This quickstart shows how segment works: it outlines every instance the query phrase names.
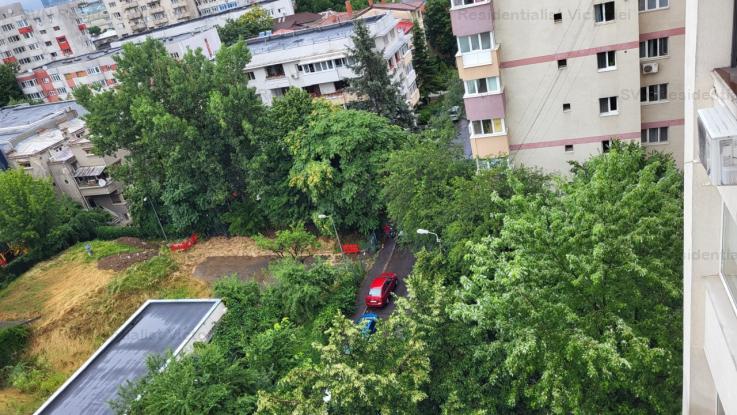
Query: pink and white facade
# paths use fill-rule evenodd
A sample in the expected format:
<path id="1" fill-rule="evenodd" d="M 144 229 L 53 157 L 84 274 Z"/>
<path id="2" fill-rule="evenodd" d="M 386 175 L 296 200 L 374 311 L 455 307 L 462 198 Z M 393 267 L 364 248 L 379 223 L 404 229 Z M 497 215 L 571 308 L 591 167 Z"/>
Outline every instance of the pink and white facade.
<path id="1" fill-rule="evenodd" d="M 635 141 L 673 154 L 678 161 L 682 159 L 683 116 L 684 0 L 600 0 L 582 5 L 577 1 L 541 0 L 533 3 L 508 0 L 450 0 L 453 32 L 458 41 L 457 68 L 465 86 L 465 109 L 468 120 L 473 154 L 478 158 L 508 156 L 512 163 L 537 166 L 552 172 L 567 172 L 569 161 L 582 161 L 607 149 L 611 140 Z"/>

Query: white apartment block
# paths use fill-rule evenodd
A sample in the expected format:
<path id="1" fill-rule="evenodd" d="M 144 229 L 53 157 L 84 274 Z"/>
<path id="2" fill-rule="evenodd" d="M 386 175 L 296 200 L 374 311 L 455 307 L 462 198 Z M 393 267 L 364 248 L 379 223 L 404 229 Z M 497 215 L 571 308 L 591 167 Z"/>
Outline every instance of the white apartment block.
<path id="1" fill-rule="evenodd" d="M 349 49 L 354 46 L 351 37 L 354 31 L 353 20 L 340 23 L 306 29 L 279 35 L 274 35 L 248 40 L 247 44 L 252 54 L 252 60 L 246 67 L 249 78 L 249 86 L 254 87 L 264 103 L 269 106 L 275 97 L 281 96 L 291 87 L 302 88 L 315 97 L 323 97 L 337 104 L 345 104 L 356 98 L 345 92 L 349 79 L 357 77 L 347 64 Z M 411 45 L 401 28 L 397 28 L 398 22 L 390 12 L 378 15 L 362 18 L 376 42 L 377 50 L 382 51 L 389 73 L 400 84 L 400 91 L 410 106 L 414 106 L 419 100 L 419 92 L 416 86 L 416 74 L 412 65 Z"/>
<path id="2" fill-rule="evenodd" d="M 203 31 L 211 29 L 217 26 L 224 26 L 228 20 L 235 20 L 247 12 L 256 5 L 266 10 L 269 14 L 275 18 L 294 15 L 294 6 L 292 0 L 262 0 L 253 2 L 250 5 L 215 14 L 200 17 L 176 23 L 157 29 L 134 34 L 127 33 L 123 39 L 111 44 L 112 47 L 117 47 L 128 42 L 137 42 L 149 37 L 158 39 L 162 39 L 198 31 Z"/>
<path id="3" fill-rule="evenodd" d="M 583 162 L 593 155 L 606 151 L 612 140 L 636 141 L 654 149 L 672 153 L 678 162 L 682 161 L 683 114 L 684 0 L 598 0 L 591 2 L 548 0 L 525 2 L 510 0 L 451 0 L 451 21 L 458 44 L 456 59 L 459 74 L 465 85 L 465 107 L 468 120 L 472 152 L 478 158 L 509 156 L 511 163 L 536 166 L 550 172 L 567 172 L 569 161 Z"/>
<path id="4" fill-rule="evenodd" d="M 74 3 L 76 6 L 77 13 L 83 24 L 85 24 L 88 28 L 93 27 L 97 27 L 104 31 L 113 29 L 111 17 L 103 1 L 103 0 L 81 0 Z"/>
<path id="5" fill-rule="evenodd" d="M 235 19 L 248 11 L 252 7 L 257 4 L 265 9 L 274 18 L 295 14 L 293 0 L 268 0 L 264 1 L 252 0 L 245 1 L 215 0 L 208 3 L 192 0 L 105 0 L 110 15 L 117 34 L 124 37 L 185 23 L 192 27 L 199 26 L 212 27 L 216 25 L 223 26 L 228 19 Z M 191 29 L 180 29 L 186 32 Z"/>
<path id="6" fill-rule="evenodd" d="M 0 7 L 0 57 L 3 63 L 17 63 L 22 71 L 62 58 L 84 54 L 94 51 L 95 47 L 87 36 L 86 27 L 78 16 L 74 4 L 64 4 L 33 11 L 25 11 L 19 2 Z"/>
<path id="7" fill-rule="evenodd" d="M 737 51 L 737 36 L 736 5 L 734 0 L 686 0 L 686 54 L 685 74 L 684 193 L 684 310 L 683 415 L 730 415 L 737 414 L 737 161 Z"/>
<path id="8" fill-rule="evenodd" d="M 88 85 L 102 91 L 115 87 L 117 83 L 115 76 L 116 64 L 113 57 L 122 51 L 121 46 L 67 59 L 59 60 L 21 74 L 16 77 L 24 93 L 28 98 L 54 102 L 73 98 L 73 89 L 82 85 Z M 222 47 L 215 27 L 201 32 L 186 33 L 171 37 L 160 39 L 171 56 L 175 58 L 181 58 L 190 50 L 201 49 L 203 54 L 209 59 L 214 59 L 216 52 Z M 142 37 L 131 40 L 138 42 L 146 39 Z"/>
<path id="9" fill-rule="evenodd" d="M 122 184 L 110 178 L 107 171 L 108 167 L 122 162 L 125 152 L 121 151 L 117 155 L 101 157 L 94 154 L 84 122 L 80 117 L 86 112 L 73 101 L 61 103 L 36 105 L 32 106 L 24 105 L 0 109 L 0 169 L 9 168 L 21 168 L 34 177 L 51 179 L 56 191 L 69 197 L 86 208 L 100 207 L 110 213 L 114 222 L 123 223 L 130 221 L 127 204 L 122 195 Z"/>

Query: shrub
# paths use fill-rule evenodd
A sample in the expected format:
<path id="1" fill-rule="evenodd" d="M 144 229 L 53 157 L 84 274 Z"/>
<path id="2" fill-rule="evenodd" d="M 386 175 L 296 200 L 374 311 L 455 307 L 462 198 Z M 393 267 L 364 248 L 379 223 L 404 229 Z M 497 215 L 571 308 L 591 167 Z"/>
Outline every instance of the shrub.
<path id="1" fill-rule="evenodd" d="M 47 396 L 54 392 L 64 381 L 67 377 L 62 373 L 54 372 L 50 366 L 44 359 L 37 359 L 22 361 L 11 367 L 8 376 L 8 380 L 10 385 L 24 393 L 33 394 L 40 396 Z"/>
<path id="2" fill-rule="evenodd" d="M 257 246 L 262 249 L 271 251 L 281 258 L 288 254 L 293 259 L 297 260 L 311 249 L 317 248 L 319 244 L 316 237 L 305 230 L 303 225 L 294 226 L 287 230 L 277 231 L 275 239 L 270 239 L 260 235 L 254 237 Z"/>
<path id="3" fill-rule="evenodd" d="M 29 329 L 25 326 L 16 326 L 7 328 L 0 329 L 0 349 L 3 353 L 0 353 L 0 384 L 3 383 L 5 368 L 14 364 L 16 360 L 22 352 L 26 344 L 30 334 Z"/>

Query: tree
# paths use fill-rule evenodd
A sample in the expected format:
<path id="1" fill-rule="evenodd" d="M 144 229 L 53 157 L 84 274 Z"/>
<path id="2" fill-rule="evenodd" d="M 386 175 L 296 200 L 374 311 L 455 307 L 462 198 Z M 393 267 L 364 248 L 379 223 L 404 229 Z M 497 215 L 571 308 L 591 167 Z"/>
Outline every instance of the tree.
<path id="1" fill-rule="evenodd" d="M 218 33 L 224 45 L 231 45 L 240 40 L 245 40 L 256 36 L 261 32 L 270 30 L 272 27 L 272 19 L 268 12 L 263 8 L 259 6 L 255 6 L 235 20 L 228 19 L 225 25 L 218 28 Z"/>
<path id="2" fill-rule="evenodd" d="M 327 10 L 340 11 L 345 11 L 345 1 L 341 0 L 301 0 L 296 4 L 297 12 L 306 12 L 319 13 Z M 368 0 L 351 0 L 352 7 L 356 10 L 362 9 L 368 6 Z"/>
<path id="3" fill-rule="evenodd" d="M 17 65 L 13 64 L 0 64 L 0 107 L 7 105 L 12 100 L 19 100 L 24 98 L 22 91 L 16 80 Z"/>
<path id="4" fill-rule="evenodd" d="M 412 59 L 414 68 L 417 75 L 417 85 L 423 97 L 427 97 L 430 93 L 437 91 L 439 88 L 437 80 L 438 76 L 439 68 L 433 57 L 428 52 L 427 45 L 425 39 L 425 33 L 421 25 L 415 20 L 412 29 L 412 38 L 413 44 Z"/>
<path id="5" fill-rule="evenodd" d="M 124 164 L 113 171 L 113 175 L 126 184 L 125 193 L 135 219 L 146 224 L 151 215 L 151 204 L 161 207 L 159 211 L 164 220 L 178 230 L 222 230 L 222 214 L 228 211 L 231 204 L 243 203 L 254 207 L 256 195 L 247 188 L 244 167 L 255 152 L 253 136 L 264 109 L 253 89 L 248 88 L 244 67 L 251 57 L 243 42 L 219 49 L 215 61 L 210 61 L 199 50 L 187 53 L 181 60 L 172 59 L 160 41 L 149 39 L 142 44 L 125 44 L 122 54 L 116 57 L 119 86 L 113 91 L 94 94 L 84 87 L 75 90 L 75 96 L 90 112 L 86 118 L 92 141 L 99 152 L 108 154 L 124 149 L 130 152 Z"/>
<path id="6" fill-rule="evenodd" d="M 13 169 L 0 172 L 0 243 L 5 243 L 12 247 L 35 249 L 44 245 L 46 239 L 53 229 L 62 223 L 62 207 L 60 202 L 56 199 L 52 185 L 48 180 L 35 179 L 21 169 Z"/>
<path id="7" fill-rule="evenodd" d="M 454 58 L 457 48 L 455 38 L 453 34 L 450 19 L 450 2 L 446 0 L 428 0 L 426 4 L 426 12 L 424 21 L 426 27 L 427 39 L 431 48 L 449 65 L 454 65 Z"/>
<path id="8" fill-rule="evenodd" d="M 297 260 L 311 249 L 317 248 L 319 244 L 316 237 L 304 229 L 304 225 L 298 225 L 286 230 L 277 231 L 274 239 L 267 238 L 261 235 L 257 235 L 254 239 L 258 248 L 274 252 L 278 257 L 283 258 L 287 253 L 293 260 Z"/>
<path id="9" fill-rule="evenodd" d="M 322 102 L 308 118 L 306 125 L 297 129 L 286 138 L 294 163 L 290 173 L 290 185 L 306 193 L 317 211 L 333 215 L 337 225 L 345 229 L 356 229 L 366 234 L 379 226 L 382 206 L 379 200 L 380 172 L 390 152 L 401 144 L 406 138 L 405 132 L 377 115 L 355 110 L 343 110 Z"/>
<path id="10" fill-rule="evenodd" d="M 682 179 L 672 160 L 662 155 L 648 156 L 641 147 L 616 145 L 611 151 L 574 168 L 573 180 L 559 183 L 558 191 L 512 196 L 500 235 L 468 247 L 473 264 L 471 276 L 462 279 L 461 299 L 452 306 L 453 316 L 469 325 L 469 332 L 480 344 L 476 352 L 489 371 L 487 378 L 495 393 L 486 394 L 480 401 L 465 403 L 479 409 L 504 405 L 526 413 L 529 409 L 544 413 L 676 413 L 680 410 L 682 306 Z"/>
<path id="11" fill-rule="evenodd" d="M 291 371 L 281 379 L 273 392 L 261 391 L 259 395 L 257 414 L 326 414 L 330 413 L 349 414 L 419 414 L 418 404 L 427 397 L 420 388 L 428 381 L 429 361 L 426 355 L 424 343 L 413 338 L 410 319 L 392 318 L 372 336 L 362 334 L 356 324 L 337 314 L 327 332 L 329 339 L 328 344 L 313 344 L 319 358 L 317 362 L 307 361 Z"/>
<path id="12" fill-rule="evenodd" d="M 357 77 L 350 80 L 350 90 L 358 96 L 359 101 L 353 104 L 356 108 L 370 111 L 387 118 L 393 123 L 405 127 L 411 127 L 414 123 L 413 115 L 400 92 L 398 83 L 390 78 L 387 68 L 387 63 L 380 52 L 375 50 L 376 44 L 365 23 L 358 18 L 354 23 L 354 32 L 352 39 L 354 46 L 349 49 L 349 66 L 355 73 Z"/>
<path id="13" fill-rule="evenodd" d="M 101 34 L 102 32 L 101 28 L 97 26 L 92 26 L 87 29 L 89 34 L 92 36 L 97 36 Z"/>

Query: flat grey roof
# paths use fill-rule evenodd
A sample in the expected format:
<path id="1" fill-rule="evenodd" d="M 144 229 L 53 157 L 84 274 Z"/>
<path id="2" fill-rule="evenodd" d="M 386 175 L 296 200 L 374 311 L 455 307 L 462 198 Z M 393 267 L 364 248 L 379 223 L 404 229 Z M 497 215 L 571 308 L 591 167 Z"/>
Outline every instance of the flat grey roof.
<path id="1" fill-rule="evenodd" d="M 20 105 L 0 108 L 0 144 L 6 143 L 11 139 L 19 134 L 24 132 L 35 123 L 41 121 L 69 108 L 75 110 L 80 117 L 88 113 L 81 105 L 77 104 L 74 100 L 60 102 L 34 105 L 24 104 Z"/>
<path id="2" fill-rule="evenodd" d="M 354 21 L 350 21 L 338 23 L 333 25 L 321 26 L 260 38 L 255 38 L 247 40 L 247 45 L 253 55 L 264 53 L 312 44 L 326 42 L 335 39 L 340 39 L 349 37 L 353 35 L 354 25 Z M 367 25 L 376 22 L 385 15 L 376 15 L 368 17 L 362 19 Z"/>
<path id="3" fill-rule="evenodd" d="M 169 350 L 176 354 L 191 338 L 194 333 L 220 304 L 221 300 L 154 300 L 146 302 L 112 337 L 63 385 L 45 403 L 35 414 L 112 414 L 108 403 L 116 398 L 119 387 L 129 381 L 133 381 L 147 374 L 147 356 L 154 354 L 161 354 Z"/>

